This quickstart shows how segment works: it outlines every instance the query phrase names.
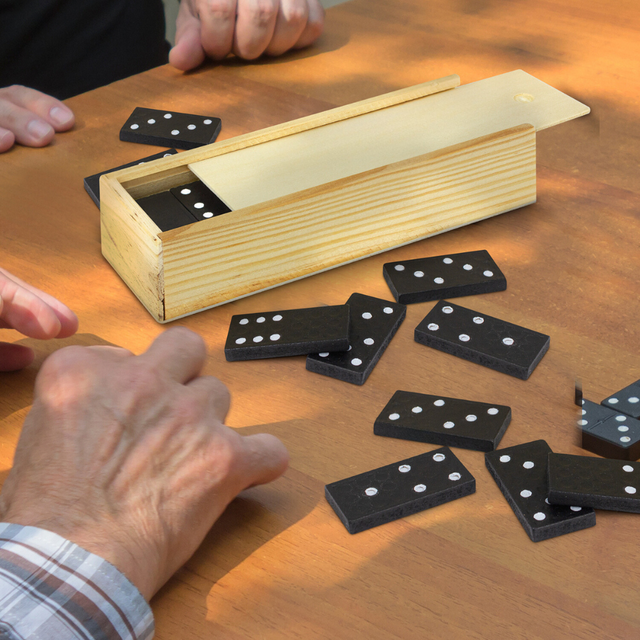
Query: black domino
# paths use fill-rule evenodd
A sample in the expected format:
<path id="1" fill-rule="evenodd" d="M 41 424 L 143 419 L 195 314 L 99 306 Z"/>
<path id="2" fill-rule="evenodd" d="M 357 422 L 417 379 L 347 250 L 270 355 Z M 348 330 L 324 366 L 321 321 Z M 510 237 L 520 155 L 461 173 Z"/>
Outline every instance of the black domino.
<path id="1" fill-rule="evenodd" d="M 231 210 L 226 204 L 201 181 L 192 182 L 169 190 L 191 214 L 198 220 L 208 219 L 214 217 L 230 212 Z"/>
<path id="2" fill-rule="evenodd" d="M 623 460 L 637 460 L 640 456 L 640 421 L 627 415 L 615 411 L 606 406 L 600 405 L 583 399 L 577 424 L 581 430 L 582 442 L 582 448 L 607 458 Z"/>
<path id="3" fill-rule="evenodd" d="M 548 460 L 548 482 L 550 502 L 560 505 L 572 504 L 599 509 L 640 513 L 640 462 L 627 462 L 591 457 L 551 453 Z"/>
<path id="4" fill-rule="evenodd" d="M 403 391 L 397 391 L 374 422 L 374 434 L 384 436 L 487 452 L 494 450 L 500 441 L 511 419 L 511 410 L 508 406 L 463 400 L 454 398 Z"/>
<path id="5" fill-rule="evenodd" d="M 160 193 L 138 199 L 136 202 L 155 223 L 161 231 L 166 231 L 196 222 L 197 220 L 168 190 Z"/>
<path id="6" fill-rule="evenodd" d="M 593 510 L 573 503 L 568 506 L 553 505 L 547 498 L 548 492 L 547 467 L 548 455 L 552 451 L 544 439 L 491 452 L 485 454 L 485 464 L 518 519 L 532 541 L 536 542 L 590 527 L 595 525 L 595 514 Z"/>
<path id="7" fill-rule="evenodd" d="M 353 293 L 347 303 L 351 309 L 349 351 L 344 353 L 330 353 L 326 350 L 315 353 L 307 358 L 306 366 L 307 370 L 361 386 L 365 382 L 406 316 L 405 305 L 357 293 Z"/>
<path id="8" fill-rule="evenodd" d="M 637 419 L 640 418 L 640 380 L 639 380 L 624 388 L 602 401 L 602 404 L 614 410 L 625 414 Z"/>
<path id="9" fill-rule="evenodd" d="M 323 349 L 330 351 L 346 351 L 349 346 L 349 317 L 350 311 L 348 305 L 340 305 L 236 315 L 232 317 L 225 347 L 225 356 L 228 361 L 246 360 L 301 355 L 305 355 Z"/>
<path id="10" fill-rule="evenodd" d="M 100 194 L 99 181 L 101 176 L 118 170 L 135 166 L 158 159 L 172 155 L 177 154 L 177 150 L 174 148 L 125 164 L 90 176 L 84 179 L 84 187 L 98 208 L 100 207 Z"/>
<path id="11" fill-rule="evenodd" d="M 471 494 L 475 492 L 475 479 L 464 466 L 447 447 L 439 449 L 336 482 L 326 485 L 325 494 L 327 500 L 350 533 L 357 533 L 416 513 Z"/>
<path id="12" fill-rule="evenodd" d="M 218 117 L 187 114 L 178 112 L 137 107 L 125 123 L 120 132 L 120 140 L 125 141 L 151 145 L 175 147 L 181 149 L 192 149 L 212 143 L 216 140 L 221 128 L 221 121 Z"/>
<path id="13" fill-rule="evenodd" d="M 408 304 L 448 298 L 481 294 L 505 290 L 507 285 L 506 279 L 490 255 L 486 250 L 475 251 L 388 263 L 383 266 L 383 275 L 395 299 L 401 303 Z"/>
<path id="14" fill-rule="evenodd" d="M 548 349 L 550 342 L 549 336 L 446 301 L 440 301 L 433 308 L 415 330 L 415 341 L 420 343 L 481 365 L 524 380 L 528 379 L 533 371 Z"/>

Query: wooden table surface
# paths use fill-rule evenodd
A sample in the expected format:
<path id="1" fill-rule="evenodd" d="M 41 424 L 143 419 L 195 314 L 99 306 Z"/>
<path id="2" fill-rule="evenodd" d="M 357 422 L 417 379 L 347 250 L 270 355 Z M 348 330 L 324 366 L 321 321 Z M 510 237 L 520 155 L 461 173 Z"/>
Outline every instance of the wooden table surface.
<path id="1" fill-rule="evenodd" d="M 230 388 L 233 400 L 227 424 L 245 434 L 265 431 L 280 436 L 291 452 L 291 467 L 282 480 L 251 490 L 231 504 L 191 560 L 153 599 L 158 639 L 412 638 L 461 639 L 640 638 L 640 515 L 598 511 L 596 527 L 539 543 L 531 543 L 485 468 L 483 453 L 454 450 L 478 481 L 475 495 L 351 537 L 324 499 L 324 484 L 429 450 L 436 446 L 373 436 L 372 422 L 395 390 L 402 389 L 510 405 L 514 417 L 500 445 L 509 446 L 543 437 L 555 451 L 580 454 L 575 428 L 574 377 L 581 376 L 586 397 L 596 401 L 640 378 L 640 285 L 640 4 L 635 0 L 563 0 L 352 0 L 328 11 L 325 35 L 313 49 L 251 64 L 230 61 L 184 75 L 166 66 L 69 100 L 78 125 L 45 149 L 16 148 L 0 157 L 0 265 L 62 299 L 80 315 L 80 334 L 63 342 L 37 343 L 38 361 L 24 372 L 0 375 L 0 470 L 5 478 L 29 403 L 37 367 L 49 352 L 66 344 L 117 344 L 139 353 L 162 331 L 100 255 L 99 212 L 83 189 L 82 178 L 158 150 L 118 141 L 119 128 L 136 105 L 219 115 L 223 121 L 222 139 L 456 72 L 464 83 L 521 68 L 592 107 L 592 115 L 538 134 L 538 204 L 177 321 L 203 335 L 211 351 L 205 373 L 219 376 Z M 551 349 L 528 381 L 521 381 L 414 343 L 413 330 L 434 303 L 410 305 L 406 320 L 363 388 L 306 372 L 304 358 L 226 363 L 222 349 L 231 314 L 342 303 L 355 291 L 391 299 L 381 273 L 383 262 L 487 248 L 508 277 L 507 291 L 459 300 L 464 305 L 551 335 Z M 4 331 L 5 341 L 22 340 L 16 332 Z"/>

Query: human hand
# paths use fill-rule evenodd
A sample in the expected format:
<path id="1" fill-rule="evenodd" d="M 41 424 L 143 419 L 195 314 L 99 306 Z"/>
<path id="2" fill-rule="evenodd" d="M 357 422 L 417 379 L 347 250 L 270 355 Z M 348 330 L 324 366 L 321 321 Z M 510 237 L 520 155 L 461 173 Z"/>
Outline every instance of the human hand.
<path id="1" fill-rule="evenodd" d="M 324 10 L 318 0 L 182 0 L 176 23 L 176 43 L 169 55 L 170 65 L 185 71 L 197 67 L 208 57 L 221 61 L 231 52 L 245 60 L 252 60 L 263 54 L 277 56 L 293 48 L 303 48 L 314 42 L 322 33 L 324 22 Z"/>
<path id="2" fill-rule="evenodd" d="M 0 267 L 0 328 L 9 328 L 14 329 L 29 337 L 40 339 L 63 338 L 73 335 L 78 327 L 78 319 L 70 309 L 51 296 L 22 281 Z M 0 342 L 0 371 L 14 371 L 26 367 L 33 361 L 34 355 L 33 350 L 23 345 Z"/>
<path id="3" fill-rule="evenodd" d="M 25 146 L 40 147 L 48 145 L 53 139 L 55 132 L 62 132 L 71 128 L 74 123 L 74 115 L 70 109 L 60 101 L 39 91 L 18 85 L 0 88 L 0 153 L 9 150 L 16 142 Z"/>
<path id="4" fill-rule="evenodd" d="M 223 424 L 229 405 L 228 391 L 217 378 L 199 376 L 207 355 L 200 336 L 183 328 L 172 328 L 161 334 L 141 357 L 115 347 L 69 347 L 57 351 L 45 361 L 36 380 L 34 406 L 25 421 L 12 468 L 0 496 L 0 516 L 6 522 L 35 526 L 53 531 L 111 562 L 137 587 L 145 598 L 149 599 L 193 553 L 220 514 L 241 490 L 277 479 L 287 467 L 288 453 L 278 438 L 264 434 L 243 437 Z"/>

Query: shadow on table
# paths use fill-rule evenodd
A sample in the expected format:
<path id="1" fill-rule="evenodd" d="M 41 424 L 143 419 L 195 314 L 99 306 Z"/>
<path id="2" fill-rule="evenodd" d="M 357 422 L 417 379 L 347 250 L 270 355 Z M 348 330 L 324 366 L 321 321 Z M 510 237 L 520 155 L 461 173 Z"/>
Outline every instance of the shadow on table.
<path id="1" fill-rule="evenodd" d="M 208 610 L 207 599 L 213 586 L 263 547 L 310 514 L 321 498 L 320 483 L 304 473 L 290 467 L 283 477 L 271 483 L 246 490 L 230 504 L 213 526 L 198 549 L 184 567 L 157 593 L 152 602 L 158 626 L 170 630 L 175 623 L 171 612 L 176 606 L 188 608 L 197 619 L 206 619 Z M 285 429 L 294 420 L 281 423 L 253 426 L 236 430 L 245 435 L 261 432 L 275 433 Z M 275 558 L 271 562 L 286 562 L 287 558 Z"/>
<path id="2" fill-rule="evenodd" d="M 44 341 L 27 338 L 20 340 L 15 343 L 32 348 L 36 355 L 33 363 L 23 370 L 14 372 L 0 372 L 0 421 L 13 413 L 31 405 L 33 398 L 33 391 L 36 377 L 45 359 L 55 351 L 68 346 L 115 346 L 93 334 L 77 334 L 65 339 Z"/>

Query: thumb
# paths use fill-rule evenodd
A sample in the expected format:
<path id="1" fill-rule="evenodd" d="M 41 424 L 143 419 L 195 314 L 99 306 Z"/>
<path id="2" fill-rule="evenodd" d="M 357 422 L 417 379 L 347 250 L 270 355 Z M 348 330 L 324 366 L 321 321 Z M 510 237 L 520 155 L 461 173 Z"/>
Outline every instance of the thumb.
<path id="1" fill-rule="evenodd" d="M 257 434 L 242 437 L 245 450 L 245 468 L 241 471 L 241 475 L 246 481 L 243 489 L 262 484 L 266 484 L 280 477 L 287 469 L 289 462 L 289 454 L 283 443 L 273 435 L 267 434 Z"/>

